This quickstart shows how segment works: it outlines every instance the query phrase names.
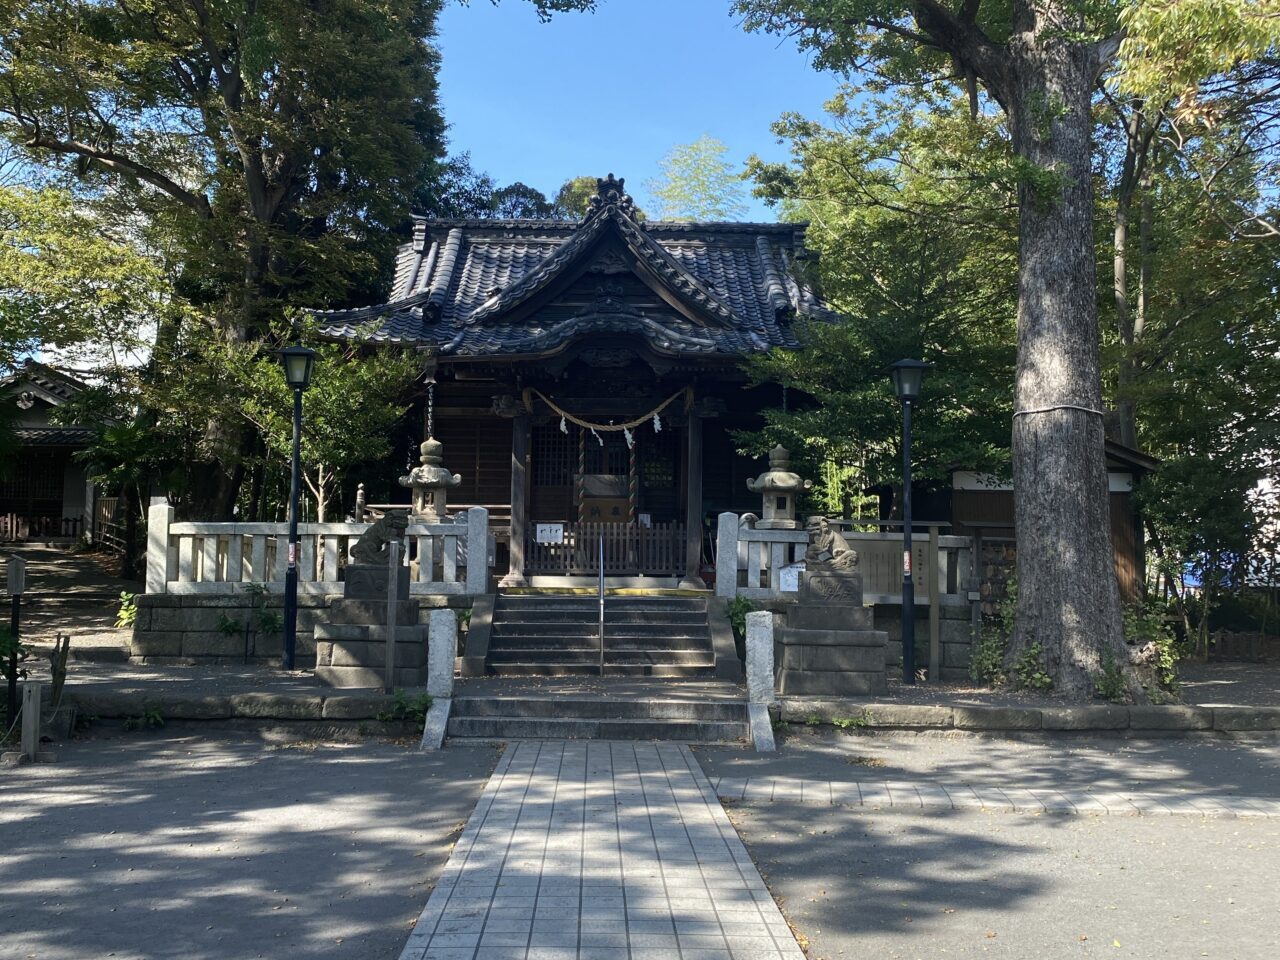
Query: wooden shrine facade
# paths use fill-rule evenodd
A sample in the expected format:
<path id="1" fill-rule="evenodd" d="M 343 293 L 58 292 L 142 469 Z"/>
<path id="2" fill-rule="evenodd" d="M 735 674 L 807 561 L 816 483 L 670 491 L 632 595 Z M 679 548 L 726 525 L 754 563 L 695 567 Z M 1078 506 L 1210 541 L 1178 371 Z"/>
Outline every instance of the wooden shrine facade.
<path id="1" fill-rule="evenodd" d="M 489 509 L 510 586 L 526 583 L 533 576 L 595 576 L 602 564 L 606 575 L 672 578 L 697 584 L 710 561 L 710 519 L 723 510 L 750 511 L 759 505 L 744 483 L 760 465 L 735 453 L 734 432 L 759 426 L 759 410 L 778 401 L 777 387 L 748 387 L 740 365 L 745 354 L 796 346 L 793 324 L 799 317 L 828 315 L 803 279 L 803 225 L 641 222 L 619 179 L 604 177 L 583 221 L 416 221 L 413 240 L 400 248 L 391 300 L 381 306 L 316 313 L 325 337 L 378 347 L 416 350 L 424 359 L 413 445 L 430 433 L 443 443 L 445 465 L 463 480 L 450 494 L 450 510 L 481 504 Z"/>

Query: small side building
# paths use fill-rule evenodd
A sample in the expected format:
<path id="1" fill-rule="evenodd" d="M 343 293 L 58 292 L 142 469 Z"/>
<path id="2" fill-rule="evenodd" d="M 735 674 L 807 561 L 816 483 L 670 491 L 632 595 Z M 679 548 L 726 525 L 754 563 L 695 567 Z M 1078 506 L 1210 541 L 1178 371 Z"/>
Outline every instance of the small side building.
<path id="1" fill-rule="evenodd" d="M 52 412 L 86 388 L 84 382 L 35 361 L 30 361 L 0 382 L 0 402 L 10 407 L 9 413 L 13 416 L 16 445 L 13 461 L 0 469 L 0 541 L 74 542 L 90 529 L 95 503 L 95 489 L 83 465 L 73 456 L 92 442 L 98 429 L 90 425 L 58 425 L 53 422 Z"/>

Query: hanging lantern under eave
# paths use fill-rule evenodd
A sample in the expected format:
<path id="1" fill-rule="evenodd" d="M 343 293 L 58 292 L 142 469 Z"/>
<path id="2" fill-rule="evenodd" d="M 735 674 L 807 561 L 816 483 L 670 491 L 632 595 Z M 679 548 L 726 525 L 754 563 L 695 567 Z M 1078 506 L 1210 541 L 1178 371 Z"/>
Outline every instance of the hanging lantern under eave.
<path id="1" fill-rule="evenodd" d="M 755 524 L 756 529 L 798 529 L 802 526 L 796 519 L 796 499 L 799 494 L 812 487 L 812 482 L 791 471 L 789 451 L 779 445 L 769 452 L 769 469 L 753 480 L 746 481 L 749 491 L 762 494 L 762 516 Z"/>

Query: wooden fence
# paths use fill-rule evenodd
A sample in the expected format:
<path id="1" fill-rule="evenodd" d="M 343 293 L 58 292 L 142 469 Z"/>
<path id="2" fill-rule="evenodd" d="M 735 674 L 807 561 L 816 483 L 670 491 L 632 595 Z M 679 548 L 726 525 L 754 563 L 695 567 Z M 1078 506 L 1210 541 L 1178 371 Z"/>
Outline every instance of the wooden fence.
<path id="1" fill-rule="evenodd" d="M 84 518 L 43 515 L 32 516 L 14 512 L 0 514 L 0 541 L 14 541 L 68 539 L 77 539 L 84 528 Z"/>
<path id="2" fill-rule="evenodd" d="M 153 504 L 148 513 L 147 593 L 190 594 L 233 594 L 249 583 L 283 588 L 287 566 L 287 523 L 177 523 L 171 506 Z M 488 573 L 487 512 L 477 506 L 453 521 L 433 524 L 410 524 L 406 532 L 406 559 L 413 571 L 410 595 L 480 594 L 486 591 Z M 299 592 L 325 594 L 342 593 L 341 570 L 349 560 L 350 549 L 369 527 L 368 523 L 299 523 L 298 566 Z"/>

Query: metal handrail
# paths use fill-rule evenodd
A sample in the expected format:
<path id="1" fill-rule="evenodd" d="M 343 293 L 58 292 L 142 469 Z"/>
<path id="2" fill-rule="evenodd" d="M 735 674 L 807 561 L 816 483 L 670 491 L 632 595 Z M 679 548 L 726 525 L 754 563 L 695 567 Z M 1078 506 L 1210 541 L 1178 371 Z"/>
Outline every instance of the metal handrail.
<path id="1" fill-rule="evenodd" d="M 599 663 L 600 676 L 604 676 L 605 652 L 605 593 L 604 550 L 604 537 L 600 534 L 598 548 L 599 567 L 598 572 L 598 618 L 599 642 L 600 646 Z"/>

